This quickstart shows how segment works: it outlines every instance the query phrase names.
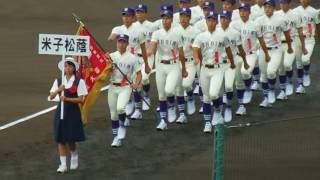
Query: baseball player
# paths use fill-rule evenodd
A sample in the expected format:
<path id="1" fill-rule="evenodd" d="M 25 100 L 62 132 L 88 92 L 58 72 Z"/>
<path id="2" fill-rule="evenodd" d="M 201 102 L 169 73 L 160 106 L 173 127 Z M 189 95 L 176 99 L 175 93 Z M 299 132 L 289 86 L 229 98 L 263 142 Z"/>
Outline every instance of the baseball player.
<path id="1" fill-rule="evenodd" d="M 264 11 L 264 4 L 265 0 L 256 0 L 256 4 L 251 7 L 251 13 L 250 18 L 253 22 L 254 21 L 259 17 L 263 16 L 265 14 Z M 253 82 L 251 86 L 251 89 L 254 90 L 258 90 L 260 87 L 259 78 L 260 80 L 260 72 L 259 65 L 257 62 L 256 65 L 252 72 L 253 78 Z M 260 50 L 258 48 L 257 54 L 259 54 Z"/>
<path id="2" fill-rule="evenodd" d="M 179 7 L 180 9 L 185 8 L 190 8 L 191 6 L 191 0 L 179 0 Z M 173 23 L 178 25 L 180 22 L 180 12 L 176 12 L 175 14 L 174 12 L 173 19 Z M 195 17 L 197 16 L 191 16 L 190 23 L 192 25 L 193 25 L 199 20 Z M 191 14 L 195 14 L 194 13 L 191 9 Z"/>
<path id="3" fill-rule="evenodd" d="M 307 49 L 306 51 L 302 25 L 302 19 L 301 15 L 290 9 L 290 6 L 291 0 L 280 0 L 280 4 L 281 10 L 275 12 L 283 16 L 286 20 L 289 27 L 290 36 L 292 40 L 293 48 L 294 52 L 296 52 L 295 40 L 299 40 L 301 45 L 301 50 L 298 50 L 303 52 L 303 54 L 307 54 Z M 295 57 L 295 53 L 289 54 L 286 52 L 288 48 L 285 39 L 284 35 L 281 36 L 282 47 L 284 51 L 284 55 L 279 69 L 279 75 L 280 87 L 281 91 L 277 97 L 278 100 L 283 100 L 287 99 L 287 96 L 291 95 L 293 92 L 292 78 L 293 74 L 293 68 L 292 68 Z"/>
<path id="4" fill-rule="evenodd" d="M 122 34 L 127 34 L 129 37 L 129 44 L 127 47 L 129 52 L 138 57 L 144 59 L 140 61 L 142 66 L 143 62 L 144 64 L 144 68 L 145 74 L 149 74 L 150 72 L 150 68 L 149 66 L 145 43 L 146 39 L 144 32 L 144 30 L 134 24 L 133 24 L 135 16 L 135 10 L 131 8 L 123 8 L 122 11 L 122 15 L 123 25 L 113 28 L 108 40 L 112 41 L 116 39 L 117 35 Z M 132 114 L 131 118 L 134 119 L 141 119 L 142 117 L 142 105 L 140 93 L 136 91 L 132 94 L 134 94 L 134 99 L 135 101 L 134 108 L 132 108 L 133 107 L 131 103 L 128 104 L 127 109 L 127 115 L 131 115 Z M 126 123 L 127 126 L 130 123 Z"/>
<path id="5" fill-rule="evenodd" d="M 219 29 L 215 29 L 218 23 L 218 15 L 211 10 L 206 16 L 208 30 L 205 32 L 199 34 L 196 38 L 193 44 L 193 52 L 194 58 L 196 63 L 202 63 L 201 71 L 200 76 L 200 84 L 204 94 L 203 104 L 204 126 L 203 132 L 208 133 L 212 132 L 212 125 L 215 125 L 224 121 L 220 109 L 221 101 L 219 100 L 219 96 L 222 91 L 223 79 L 225 71 L 228 67 L 235 68 L 232 52 L 230 47 L 228 38 L 224 35 L 226 34 Z M 223 60 L 222 54 L 226 52 L 230 63 L 229 65 L 228 60 Z M 212 118 L 211 105 L 212 100 L 215 108 L 213 116 L 213 120 Z M 200 51 L 202 55 L 202 59 L 200 59 Z"/>
<path id="6" fill-rule="evenodd" d="M 259 107 L 271 107 L 271 104 L 275 102 L 275 96 L 274 87 L 276 82 L 276 78 L 277 72 L 279 68 L 283 54 L 281 46 L 281 36 L 284 32 L 288 46 L 288 50 L 286 51 L 290 54 L 293 53 L 290 36 L 287 25 L 285 19 L 281 16 L 273 13 L 276 5 L 275 0 L 267 0 L 264 2 L 265 14 L 261 17 L 259 17 L 256 21 L 258 32 L 258 37 L 261 47 L 263 51 L 259 53 L 259 67 L 261 71 L 261 75 L 260 79 L 262 86 L 264 98 Z"/>
<path id="7" fill-rule="evenodd" d="M 141 73 L 141 68 L 138 57 L 133 54 L 127 50 L 129 40 L 130 36 L 123 34 L 119 34 L 117 37 L 117 51 L 110 54 L 111 59 L 113 60 L 114 66 L 110 78 L 110 83 L 111 85 L 108 91 L 108 102 L 110 110 L 111 117 L 112 123 L 112 130 L 113 140 L 111 146 L 113 147 L 117 147 L 121 146 L 121 141 L 125 138 L 126 134 L 126 129 L 124 125 L 126 118 L 125 108 L 130 98 L 132 90 L 137 90 L 140 84 L 142 76 Z M 132 79 L 133 74 L 136 74 L 134 84 L 130 85 L 127 80 Z"/>
<path id="8" fill-rule="evenodd" d="M 153 23 L 147 20 L 148 6 L 144 4 L 139 4 L 135 7 L 135 11 L 137 20 L 134 24 L 135 25 L 137 29 L 143 29 L 146 38 L 146 42 L 145 43 L 146 49 L 150 49 L 150 44 L 153 31 L 154 31 L 154 27 Z M 149 77 L 150 74 L 146 74 L 145 71 L 142 71 L 142 89 L 144 94 L 143 95 L 144 101 L 142 101 L 142 110 L 145 111 L 149 110 L 151 102 L 149 95 L 150 86 Z M 148 56 L 148 63 L 151 69 L 153 68 L 154 64 L 154 56 L 152 56 L 154 55 Z M 141 50 L 137 55 L 142 54 Z M 143 62 L 142 69 L 144 69 L 144 64 Z"/>
<path id="9" fill-rule="evenodd" d="M 195 95 L 196 93 L 197 95 L 198 92 L 201 103 L 203 100 L 203 93 L 199 82 L 198 79 L 200 75 L 200 63 L 197 68 L 196 79 L 195 78 L 196 86 L 194 90 Z M 209 1 L 207 1 L 201 4 L 203 5 L 201 6 L 204 17 L 205 16 L 211 11 L 214 11 L 215 7 L 214 3 Z M 206 19 L 202 19 L 193 26 L 201 32 L 206 32 L 207 30 L 207 24 Z M 203 111 L 203 107 L 201 104 L 199 111 L 199 113 L 202 113 Z"/>
<path id="10" fill-rule="evenodd" d="M 236 0 L 222 0 L 223 4 L 222 9 L 227 11 L 232 12 L 232 21 L 234 21 L 240 19 L 239 13 L 238 9 L 235 9 Z"/>
<path id="11" fill-rule="evenodd" d="M 160 7 L 160 11 L 167 11 L 165 10 L 173 12 L 174 7 L 173 4 L 169 3 L 163 3 L 165 4 L 161 4 Z M 156 20 L 154 23 L 153 21 L 154 28 L 155 30 L 159 30 L 163 28 L 163 26 L 162 19 L 160 19 Z M 172 23 L 172 27 L 177 26 L 178 24 L 178 22 L 174 21 Z"/>
<path id="12" fill-rule="evenodd" d="M 241 77 L 241 68 L 243 63 L 246 70 L 247 68 L 248 70 L 248 64 L 246 60 L 246 57 L 245 52 L 242 45 L 241 35 L 240 33 L 229 26 L 232 18 L 232 12 L 224 10 L 219 14 L 220 16 L 220 20 L 221 28 L 220 28 L 225 34 L 229 41 L 230 47 L 232 51 L 234 59 L 236 66 L 236 68 L 234 68 L 228 67 L 224 74 L 225 87 L 226 97 L 226 107 L 224 113 L 224 118 L 225 122 L 230 122 L 232 119 L 232 111 L 231 104 L 232 106 L 233 93 L 234 89 L 233 88 L 235 80 L 236 80 L 236 85 L 237 89 L 242 88 L 243 87 L 239 87 L 239 84 L 243 85 L 243 81 Z M 228 58 L 226 53 L 223 53 L 222 56 L 223 60 L 227 60 Z"/>
<path id="13" fill-rule="evenodd" d="M 160 14 L 162 18 L 163 28 L 154 32 L 152 36 L 151 45 L 151 53 L 156 55 L 156 82 L 160 104 L 160 122 L 156 129 L 161 131 L 167 129 L 168 125 L 168 122 L 173 122 L 177 119 L 175 118 L 176 112 L 174 105 L 174 97 L 177 85 L 179 80 L 181 80 L 181 76 L 186 78 L 187 74 L 185 64 L 185 60 L 183 50 L 182 39 L 181 34 L 176 28 L 172 27 L 173 15 L 172 11 L 167 10 L 163 10 Z M 181 63 L 181 69 L 179 63 Z"/>
<path id="14" fill-rule="evenodd" d="M 231 27 L 241 34 L 242 45 L 244 49 L 246 56 L 246 60 L 248 65 L 244 64 L 241 65 L 241 77 L 243 81 L 239 80 L 237 84 L 237 90 L 238 102 L 240 105 L 237 111 L 236 110 L 236 115 L 246 115 L 246 109 L 244 105 L 251 102 L 252 96 L 251 83 L 252 85 L 252 76 L 251 74 L 254 68 L 258 58 L 257 54 L 258 46 L 258 42 L 257 31 L 255 23 L 251 20 L 250 15 L 251 9 L 250 4 L 246 3 L 241 3 L 239 7 L 240 19 L 236 21 L 232 22 Z M 240 64 L 237 65 L 240 66 Z M 248 66 L 248 68 L 245 67 Z"/>
<path id="15" fill-rule="evenodd" d="M 195 38 L 200 32 L 200 31 L 190 25 L 190 20 L 192 16 L 192 11 L 188 8 L 181 8 L 179 12 L 180 14 L 180 25 L 176 29 L 181 32 L 182 38 L 182 42 L 185 59 L 186 68 L 189 75 L 181 81 L 178 82 L 177 86 L 177 90 L 176 94 L 177 98 L 179 117 L 176 122 L 181 124 L 187 122 L 187 118 L 185 114 L 185 105 L 184 90 L 187 94 L 187 115 L 191 115 L 195 113 L 195 102 L 193 96 L 193 83 L 195 79 L 195 75 L 197 70 L 197 65 L 195 64 L 193 59 L 192 44 Z"/>
<path id="16" fill-rule="evenodd" d="M 302 45 L 299 40 L 296 39 L 296 61 L 297 65 L 298 83 L 299 84 L 296 90 L 296 93 L 301 94 L 301 93 L 305 93 L 305 87 L 310 85 L 311 81 L 310 80 L 309 69 L 310 71 L 310 59 L 317 39 L 320 43 L 319 32 L 319 22 L 320 24 L 319 15 L 319 11 L 310 6 L 310 0 L 300 0 L 300 6 L 299 6 L 293 10 L 302 16 L 302 24 L 303 32 L 305 39 L 305 48 L 307 52 L 305 54 L 302 50 Z"/>

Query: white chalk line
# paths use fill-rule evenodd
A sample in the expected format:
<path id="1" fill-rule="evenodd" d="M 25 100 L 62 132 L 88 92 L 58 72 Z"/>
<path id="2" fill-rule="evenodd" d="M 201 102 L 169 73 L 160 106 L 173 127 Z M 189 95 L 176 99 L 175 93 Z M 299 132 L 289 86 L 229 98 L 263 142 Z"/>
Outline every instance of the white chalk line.
<path id="1" fill-rule="evenodd" d="M 37 117 L 50 112 L 56 109 L 57 107 L 57 105 L 50 107 L 35 113 L 19 119 L 14 121 L 1 126 L 0 127 L 0 131 L 14 126 L 18 124 L 22 123 Z M 108 85 L 103 87 L 102 86 L 101 91 L 103 91 L 108 90 L 110 86 Z M 157 70 L 153 69 L 150 74 L 154 73 Z"/>

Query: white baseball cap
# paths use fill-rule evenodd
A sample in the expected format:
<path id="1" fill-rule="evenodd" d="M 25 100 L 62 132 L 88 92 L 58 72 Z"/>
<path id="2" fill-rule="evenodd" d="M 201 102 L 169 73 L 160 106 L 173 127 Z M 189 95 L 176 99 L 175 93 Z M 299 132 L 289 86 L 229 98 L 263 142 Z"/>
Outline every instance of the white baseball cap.
<path id="1" fill-rule="evenodd" d="M 73 57 L 67 57 L 66 59 L 65 57 L 65 62 L 70 62 L 74 64 L 77 72 L 79 69 L 79 63 L 75 61 Z M 58 64 L 58 68 L 62 71 L 64 64 L 62 59 Z"/>

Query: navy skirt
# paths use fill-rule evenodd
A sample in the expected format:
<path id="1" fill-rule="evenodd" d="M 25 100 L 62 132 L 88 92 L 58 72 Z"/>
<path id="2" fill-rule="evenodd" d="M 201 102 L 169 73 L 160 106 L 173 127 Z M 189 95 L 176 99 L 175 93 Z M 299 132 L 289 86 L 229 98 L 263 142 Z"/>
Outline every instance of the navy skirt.
<path id="1" fill-rule="evenodd" d="M 61 144 L 72 143 L 83 141 L 85 140 L 85 136 L 82 122 L 80 109 L 78 104 L 74 103 L 66 102 L 64 104 L 64 116 L 63 120 L 60 119 L 61 103 L 59 103 L 59 104 L 56 111 L 54 119 L 54 134 L 55 140 L 56 142 Z"/>

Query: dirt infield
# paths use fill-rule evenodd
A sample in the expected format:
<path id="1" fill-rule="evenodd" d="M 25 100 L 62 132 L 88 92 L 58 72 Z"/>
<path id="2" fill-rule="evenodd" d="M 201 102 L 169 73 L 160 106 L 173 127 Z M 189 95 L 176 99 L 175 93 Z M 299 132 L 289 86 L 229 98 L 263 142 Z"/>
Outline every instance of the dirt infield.
<path id="1" fill-rule="evenodd" d="M 0 132 L 0 180 L 8 180 L 43 179 L 47 180 L 62 179 L 81 179 L 126 180 L 144 179 L 153 180 L 179 180 L 210 179 L 212 175 L 212 158 L 213 140 L 212 135 L 202 134 L 202 116 L 197 114 L 191 117 L 189 123 L 185 125 L 170 124 L 167 132 L 157 132 L 155 128 L 157 121 L 151 112 L 144 114 L 143 120 L 133 122 L 128 131 L 128 137 L 120 149 L 110 149 L 111 137 L 111 132 L 108 108 L 106 101 L 106 92 L 104 92 L 90 113 L 91 122 L 86 128 L 87 141 L 79 145 L 80 159 L 80 167 L 78 171 L 62 175 L 55 173 L 59 160 L 56 145 L 53 140 L 52 129 L 52 112 Z M 0 57 L 2 64 L 0 68 L 0 98 L 2 102 L 0 106 L 0 125 L 7 123 L 40 110 L 55 105 L 46 101 L 46 97 L 55 77 L 60 76 L 57 68 L 58 56 L 38 56 L 37 51 L 37 37 L 39 33 L 57 33 L 74 34 L 78 26 L 70 14 L 74 12 L 84 19 L 88 28 L 95 36 L 108 52 L 112 51 L 114 45 L 105 41 L 113 26 L 121 24 L 119 13 L 122 6 L 132 6 L 141 1 L 132 0 L 110 1 L 97 0 L 93 1 L 60 0 L 52 1 L 23 1 L 13 0 L 1 3 L 2 10 L 0 11 L 2 40 Z M 300 179 L 315 180 L 320 179 L 320 142 L 318 138 L 320 133 L 320 100 L 319 45 L 317 45 L 312 60 L 311 74 L 312 84 L 307 90 L 307 94 L 302 96 L 294 95 L 286 102 L 277 102 L 272 109 L 261 109 L 257 107 L 261 99 L 261 93 L 255 93 L 254 102 L 247 108 L 248 116 L 235 119 L 230 125 L 251 122 L 252 126 L 244 128 L 226 128 L 225 157 L 225 174 L 226 180 L 296 180 Z M 152 1 L 142 0 L 150 5 L 151 18 L 158 17 L 158 7 L 162 0 Z M 156 107 L 157 96 L 153 95 L 153 107 Z M 152 83 L 152 92 L 156 94 L 155 83 Z M 220 1 L 215 5 L 220 8 Z"/>

